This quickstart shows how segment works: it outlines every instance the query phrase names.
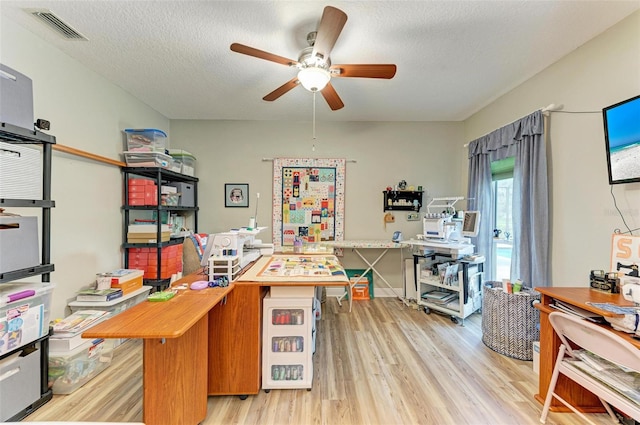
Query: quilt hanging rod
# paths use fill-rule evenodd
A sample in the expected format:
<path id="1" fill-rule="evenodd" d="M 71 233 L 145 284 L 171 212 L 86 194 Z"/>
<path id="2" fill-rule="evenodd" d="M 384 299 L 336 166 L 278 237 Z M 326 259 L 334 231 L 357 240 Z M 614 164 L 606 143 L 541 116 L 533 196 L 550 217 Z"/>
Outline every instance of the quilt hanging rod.
<path id="1" fill-rule="evenodd" d="M 274 161 L 274 158 L 267 158 L 265 157 L 261 159 L 263 162 Z M 357 163 L 357 160 L 351 159 L 347 159 L 346 162 L 349 163 Z"/>

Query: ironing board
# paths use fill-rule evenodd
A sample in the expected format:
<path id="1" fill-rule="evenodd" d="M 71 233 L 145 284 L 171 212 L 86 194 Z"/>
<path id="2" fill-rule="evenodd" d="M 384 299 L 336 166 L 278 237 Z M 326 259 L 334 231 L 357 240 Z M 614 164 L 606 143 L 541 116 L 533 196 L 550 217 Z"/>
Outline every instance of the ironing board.
<path id="1" fill-rule="evenodd" d="M 381 258 L 391 249 L 400 249 L 401 257 L 401 270 L 403 270 L 403 266 L 402 249 L 411 245 L 401 242 L 397 242 L 386 240 L 344 240 L 342 241 L 323 241 L 324 244 L 336 248 L 351 249 L 366 263 L 368 268 L 358 277 L 353 281 L 349 281 L 349 289 L 344 291 L 346 292 L 337 298 L 340 305 L 343 298 L 349 295 L 349 310 L 351 313 L 352 305 L 352 300 L 351 291 L 356 284 L 370 271 L 374 272 L 397 296 L 396 291 L 375 267 Z M 368 249 L 377 249 L 382 251 L 374 261 L 368 260 L 360 251 Z M 398 295 L 398 298 L 408 305 L 403 296 Z"/>

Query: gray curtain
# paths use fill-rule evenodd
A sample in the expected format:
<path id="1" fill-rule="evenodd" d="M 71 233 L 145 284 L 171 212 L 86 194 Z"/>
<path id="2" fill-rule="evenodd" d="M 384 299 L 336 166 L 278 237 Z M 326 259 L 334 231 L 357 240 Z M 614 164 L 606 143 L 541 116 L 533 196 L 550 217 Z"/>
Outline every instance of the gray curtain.
<path id="1" fill-rule="evenodd" d="M 513 246 L 511 266 L 511 279 L 520 279 L 528 286 L 547 286 L 549 282 L 549 219 L 547 167 L 543 116 L 541 111 L 537 111 L 469 143 L 468 210 L 480 210 L 481 219 L 478 237 L 474 241 L 477 252 L 486 255 L 485 272 L 492 270 L 493 244 L 494 202 L 492 190 L 491 162 L 510 157 L 515 157 L 514 171 L 513 214 Z"/>

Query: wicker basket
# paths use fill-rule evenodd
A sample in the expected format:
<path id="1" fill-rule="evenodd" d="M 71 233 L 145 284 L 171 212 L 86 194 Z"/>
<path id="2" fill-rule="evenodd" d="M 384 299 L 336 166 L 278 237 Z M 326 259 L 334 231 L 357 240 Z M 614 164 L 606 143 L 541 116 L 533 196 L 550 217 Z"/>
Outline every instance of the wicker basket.
<path id="1" fill-rule="evenodd" d="M 487 282 L 483 290 L 482 327 L 484 344 L 491 349 L 503 355 L 522 360 L 533 360 L 533 342 L 539 340 L 539 312 L 533 305 L 533 300 L 539 300 L 539 294 L 526 292 L 515 294 L 508 294 L 502 290 L 500 282 Z M 495 285 L 500 287 L 491 287 Z"/>

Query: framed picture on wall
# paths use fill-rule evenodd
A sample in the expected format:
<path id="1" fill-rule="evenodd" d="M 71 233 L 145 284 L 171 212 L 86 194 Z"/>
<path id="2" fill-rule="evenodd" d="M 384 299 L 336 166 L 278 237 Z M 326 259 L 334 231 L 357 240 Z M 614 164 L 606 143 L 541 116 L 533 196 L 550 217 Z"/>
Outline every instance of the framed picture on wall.
<path id="1" fill-rule="evenodd" d="M 241 183 L 225 183 L 225 207 L 249 207 L 249 184 Z"/>

